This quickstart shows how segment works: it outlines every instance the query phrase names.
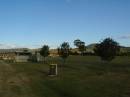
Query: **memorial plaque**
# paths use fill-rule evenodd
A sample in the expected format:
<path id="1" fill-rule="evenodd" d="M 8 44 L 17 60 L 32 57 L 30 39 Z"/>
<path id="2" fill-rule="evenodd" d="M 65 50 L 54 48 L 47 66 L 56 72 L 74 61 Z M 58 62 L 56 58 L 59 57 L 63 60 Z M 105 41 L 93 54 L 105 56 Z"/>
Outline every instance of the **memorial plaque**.
<path id="1" fill-rule="evenodd" d="M 50 64 L 49 76 L 56 76 L 57 74 L 57 64 Z"/>

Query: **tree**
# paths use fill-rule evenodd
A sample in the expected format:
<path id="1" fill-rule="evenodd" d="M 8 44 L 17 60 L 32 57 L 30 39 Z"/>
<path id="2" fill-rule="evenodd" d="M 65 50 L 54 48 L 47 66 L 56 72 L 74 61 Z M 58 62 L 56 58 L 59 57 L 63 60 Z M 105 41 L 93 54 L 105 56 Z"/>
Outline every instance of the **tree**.
<path id="1" fill-rule="evenodd" d="M 84 51 L 86 51 L 86 46 L 84 45 L 80 45 L 79 48 L 80 53 L 81 51 L 81 55 L 83 55 Z"/>
<path id="2" fill-rule="evenodd" d="M 40 55 L 44 57 L 44 61 L 45 63 L 45 58 L 50 54 L 49 51 L 49 46 L 48 45 L 44 45 L 41 49 L 40 51 Z"/>
<path id="3" fill-rule="evenodd" d="M 70 53 L 70 46 L 68 42 L 63 42 L 58 49 L 58 53 L 61 58 L 62 58 L 65 64 L 66 60 L 68 57 Z"/>
<path id="4" fill-rule="evenodd" d="M 113 60 L 118 53 L 119 53 L 120 49 L 120 47 L 118 43 L 111 38 L 107 38 L 105 39 L 99 44 L 97 44 L 94 50 L 97 55 L 101 57 L 101 59 L 105 61 L 109 61 Z"/>
<path id="5" fill-rule="evenodd" d="M 77 48 L 78 47 L 82 44 L 82 41 L 78 39 L 74 40 L 74 44 Z"/>
<path id="6" fill-rule="evenodd" d="M 76 40 L 74 40 L 74 44 L 77 48 L 78 46 L 78 50 L 82 53 L 80 54 L 83 55 L 83 53 L 86 49 L 85 42 L 82 41 L 78 39 Z"/>

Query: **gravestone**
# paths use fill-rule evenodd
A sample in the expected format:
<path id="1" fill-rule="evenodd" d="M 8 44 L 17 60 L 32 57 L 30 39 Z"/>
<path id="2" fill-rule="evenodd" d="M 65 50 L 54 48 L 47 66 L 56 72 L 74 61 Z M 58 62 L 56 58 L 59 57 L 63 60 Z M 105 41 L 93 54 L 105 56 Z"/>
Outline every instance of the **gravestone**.
<path id="1" fill-rule="evenodd" d="M 57 64 L 50 64 L 49 76 L 56 76 L 58 74 L 57 69 Z"/>

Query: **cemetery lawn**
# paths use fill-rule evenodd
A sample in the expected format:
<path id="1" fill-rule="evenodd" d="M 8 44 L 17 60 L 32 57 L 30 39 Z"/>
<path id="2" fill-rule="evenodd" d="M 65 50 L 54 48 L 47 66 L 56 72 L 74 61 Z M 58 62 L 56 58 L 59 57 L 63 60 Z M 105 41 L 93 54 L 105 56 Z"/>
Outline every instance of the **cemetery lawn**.
<path id="1" fill-rule="evenodd" d="M 67 60 L 65 64 L 62 64 L 62 60 L 59 58 L 55 58 L 55 63 L 58 63 L 58 76 L 54 77 L 49 77 L 48 75 L 48 71 L 49 67 L 47 63 L 46 64 L 40 63 L 11 63 L 0 61 L 0 97 L 130 97 L 130 57 L 118 57 L 111 62 L 105 62 L 101 61 L 99 57 L 93 56 L 70 56 Z"/>

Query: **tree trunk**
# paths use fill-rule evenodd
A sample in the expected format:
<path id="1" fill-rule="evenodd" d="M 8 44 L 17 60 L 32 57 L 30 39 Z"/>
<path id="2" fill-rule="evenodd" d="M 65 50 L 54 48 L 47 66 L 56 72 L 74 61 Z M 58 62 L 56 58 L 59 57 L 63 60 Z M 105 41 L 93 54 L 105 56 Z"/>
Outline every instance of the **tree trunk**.
<path id="1" fill-rule="evenodd" d="M 63 59 L 63 65 L 67 64 L 66 63 L 66 59 Z"/>
<path id="2" fill-rule="evenodd" d="M 44 58 L 44 65 L 45 63 L 45 56 Z"/>

